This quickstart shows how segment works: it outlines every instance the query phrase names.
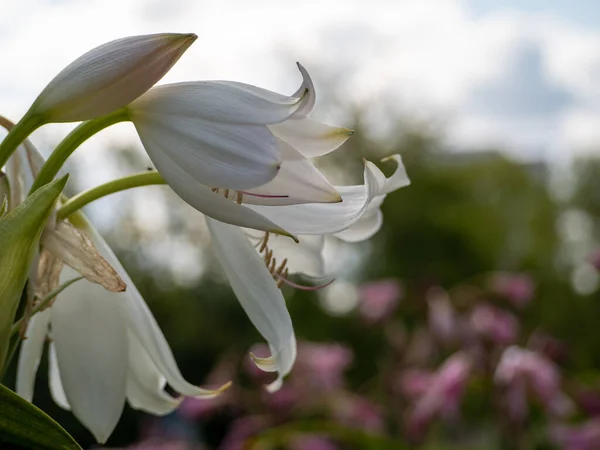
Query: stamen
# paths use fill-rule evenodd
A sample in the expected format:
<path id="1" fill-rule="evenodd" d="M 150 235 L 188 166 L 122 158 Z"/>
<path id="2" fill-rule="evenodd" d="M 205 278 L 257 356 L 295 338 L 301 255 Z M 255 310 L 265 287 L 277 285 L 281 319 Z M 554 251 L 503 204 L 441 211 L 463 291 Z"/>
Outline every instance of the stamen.
<path id="1" fill-rule="evenodd" d="M 210 189 L 212 190 L 211 191 L 215 193 L 218 193 L 219 192 L 219 188 L 214 187 Z"/>
<path id="2" fill-rule="evenodd" d="M 276 265 L 276 258 L 273 258 L 270 265 L 269 270 L 272 275 L 274 274 Z"/>
<path id="3" fill-rule="evenodd" d="M 229 191 L 230 191 L 229 189 L 225 189 L 224 194 L 224 196 L 227 200 L 229 197 Z"/>
<path id="4" fill-rule="evenodd" d="M 266 232 L 261 246 L 259 250 L 259 253 L 262 253 L 267 247 L 269 236 L 269 232 Z"/>
<path id="5" fill-rule="evenodd" d="M 283 271 L 286 267 L 287 262 L 287 258 L 284 258 L 284 259 L 279 267 L 277 268 L 276 273 L 279 275 L 281 275 Z"/>
<path id="6" fill-rule="evenodd" d="M 326 283 L 321 285 L 313 286 L 306 286 L 297 284 L 287 279 L 284 275 L 276 275 L 279 279 L 278 288 L 284 283 L 294 288 L 307 291 L 314 291 L 322 289 L 332 284 L 335 280 L 335 278 Z M 281 285 L 279 283 L 283 283 Z"/>
<path id="7" fill-rule="evenodd" d="M 274 252 L 270 249 L 266 251 L 264 258 L 267 265 L 267 266 L 270 264 L 273 253 Z"/>
<path id="8" fill-rule="evenodd" d="M 237 197 L 236 201 L 238 204 L 242 204 L 243 194 L 242 192 L 237 192 Z"/>

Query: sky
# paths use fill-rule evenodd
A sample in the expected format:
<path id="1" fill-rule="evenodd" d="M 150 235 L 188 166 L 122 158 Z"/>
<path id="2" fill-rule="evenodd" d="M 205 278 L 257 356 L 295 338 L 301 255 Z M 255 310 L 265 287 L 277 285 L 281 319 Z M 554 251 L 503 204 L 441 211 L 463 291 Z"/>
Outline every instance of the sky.
<path id="1" fill-rule="evenodd" d="M 165 31 L 197 33 L 200 38 L 162 82 L 204 79 L 226 79 L 242 81 L 285 93 L 293 93 L 300 79 L 294 63 L 299 60 L 313 73 L 321 100 L 336 96 L 342 109 L 360 106 L 371 112 L 375 130 L 391 108 L 410 120 L 440 122 L 452 149 L 502 147 L 525 158 L 543 158 L 594 151 L 600 139 L 600 58 L 600 3 L 592 0 L 567 1 L 551 0 L 369 0 L 312 0 L 300 2 L 274 0 L 23 0 L 6 2 L 0 21 L 0 44 L 4 62 L 0 77 L 0 112 L 17 120 L 47 83 L 62 68 L 88 49 L 121 36 Z M 58 139 L 70 126 L 49 126 L 39 132 L 40 138 Z M 135 134 L 128 129 L 120 128 L 102 138 L 135 142 Z M 343 116 L 332 116 L 324 109 L 321 116 L 331 121 L 343 120 Z"/>
<path id="2" fill-rule="evenodd" d="M 0 113 L 17 121 L 48 82 L 67 64 L 93 47 L 119 37 L 156 32 L 194 32 L 200 37 L 160 83 L 188 80 L 221 79 L 246 82 L 283 93 L 294 93 L 301 79 L 294 62 L 299 61 L 313 74 L 319 100 L 315 116 L 332 124 L 345 125 L 344 112 L 360 107 L 368 112 L 373 131 L 385 130 L 390 110 L 400 114 L 406 124 L 430 122 L 442 130 L 449 148 L 454 151 L 501 147 L 516 158 L 560 160 L 584 153 L 597 153 L 600 148 L 600 30 L 600 3 L 594 0 L 418 0 L 308 0 L 300 2 L 272 0 L 6 0 L 0 18 L 0 46 L 3 62 L 0 72 Z M 82 188 L 88 188 L 113 178 L 120 171 L 106 159 L 107 152 L 119 145 L 141 146 L 130 124 L 120 124 L 94 137 L 73 155 L 75 162 L 87 169 L 84 177 L 78 177 Z M 73 125 L 46 125 L 31 138 L 47 154 L 47 143 L 59 141 Z M 327 108 L 327 99 L 336 98 L 338 109 Z"/>

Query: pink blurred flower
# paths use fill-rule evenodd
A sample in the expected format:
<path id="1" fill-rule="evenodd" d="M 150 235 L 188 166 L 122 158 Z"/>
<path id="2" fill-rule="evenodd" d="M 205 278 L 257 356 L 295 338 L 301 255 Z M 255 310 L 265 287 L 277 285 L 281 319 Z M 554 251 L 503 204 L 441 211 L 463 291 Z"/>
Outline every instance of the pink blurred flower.
<path id="1" fill-rule="evenodd" d="M 503 352 L 495 372 L 495 383 L 505 389 L 505 398 L 508 411 L 512 420 L 516 422 L 521 422 L 525 419 L 527 412 L 527 406 L 524 402 L 527 390 L 533 392 L 549 414 L 562 417 L 570 414 L 573 410 L 573 403 L 561 390 L 561 378 L 558 367 L 554 363 L 538 353 L 511 345 Z"/>
<path id="2" fill-rule="evenodd" d="M 414 439 L 418 439 L 423 436 L 434 418 L 440 416 L 445 419 L 451 419 L 457 416 L 459 412 L 459 406 L 466 386 L 473 369 L 473 362 L 471 357 L 463 352 L 457 352 L 451 356 L 442 364 L 431 378 L 430 385 L 417 400 L 410 414 L 408 421 L 408 435 Z"/>
<path id="3" fill-rule="evenodd" d="M 390 316 L 394 311 L 403 293 L 402 286 L 398 280 L 394 279 L 384 279 L 362 284 L 359 289 L 360 301 L 358 308 L 359 313 L 365 320 L 368 324 L 374 324 L 383 320 Z"/>
<path id="4" fill-rule="evenodd" d="M 338 448 L 331 440 L 326 437 L 318 435 L 303 435 L 295 438 L 290 442 L 289 447 L 290 450 L 337 450 Z"/>
<path id="5" fill-rule="evenodd" d="M 411 369 L 401 372 L 401 373 L 397 380 L 396 387 L 399 392 L 406 397 L 414 400 L 422 396 L 429 388 L 432 383 L 434 377 L 434 373 L 425 370 L 415 369 Z"/>
<path id="6" fill-rule="evenodd" d="M 367 398 L 356 395 L 344 395 L 336 398 L 333 404 L 333 415 L 335 419 L 346 426 L 359 428 L 372 433 L 382 433 L 385 426 L 381 407 Z"/>
<path id="7" fill-rule="evenodd" d="M 600 249 L 596 249 L 588 258 L 589 262 L 598 270 L 600 270 Z"/>
<path id="8" fill-rule="evenodd" d="M 457 317 L 449 296 L 446 291 L 438 287 L 430 289 L 426 295 L 429 310 L 428 315 L 429 327 L 432 333 L 442 342 L 446 343 L 455 341 L 457 337 Z"/>
<path id="9" fill-rule="evenodd" d="M 486 303 L 482 303 L 475 306 L 471 312 L 470 317 L 470 324 L 475 332 L 497 344 L 503 345 L 507 345 L 515 342 L 518 336 L 519 330 L 519 324 L 516 317 L 512 314 Z"/>
<path id="10" fill-rule="evenodd" d="M 131 445 L 133 446 L 126 447 L 120 450 L 203 450 L 206 448 L 199 444 L 191 443 L 184 440 L 172 440 L 150 439 Z M 119 450 L 118 448 L 113 450 Z"/>
<path id="11" fill-rule="evenodd" d="M 596 418 L 588 421 L 582 424 L 573 426 L 559 425 L 554 426 L 550 431 L 550 435 L 553 441 L 564 450 L 600 450 L 600 419 Z"/>
<path id="12" fill-rule="evenodd" d="M 313 343 L 305 341 L 298 343 L 298 353 L 295 368 L 292 374 L 294 381 L 301 381 L 306 388 L 320 392 L 328 392 L 342 387 L 344 383 L 343 373 L 349 366 L 352 363 L 353 357 L 352 351 L 347 347 L 343 345 L 335 343 L 326 344 L 322 343 Z"/>
<path id="13" fill-rule="evenodd" d="M 502 272 L 494 275 L 491 284 L 491 288 L 497 293 L 505 297 L 515 306 L 521 308 L 527 305 L 532 299 L 535 293 L 535 284 L 531 277 L 525 274 L 517 273 Z"/>

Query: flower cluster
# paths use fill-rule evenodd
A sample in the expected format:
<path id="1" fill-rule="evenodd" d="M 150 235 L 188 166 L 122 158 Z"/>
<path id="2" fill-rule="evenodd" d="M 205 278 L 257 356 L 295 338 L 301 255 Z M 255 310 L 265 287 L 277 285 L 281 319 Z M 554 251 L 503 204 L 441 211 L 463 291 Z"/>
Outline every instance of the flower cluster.
<path id="1" fill-rule="evenodd" d="M 53 180 L 68 157 L 88 138 L 116 122 L 131 121 L 157 172 L 132 175 L 69 198 L 61 196 L 45 224 L 38 248 L 30 263 L 26 311 L 20 322 L 20 336 L 25 339 L 20 350 L 17 375 L 17 393 L 31 401 L 35 377 L 45 344 L 48 340 L 50 390 L 57 405 L 70 410 L 93 433 L 98 442 L 105 442 L 116 426 L 126 401 L 134 408 L 162 416 L 180 406 L 184 397 L 204 398 L 217 396 L 229 383 L 211 391 L 192 385 L 183 378 L 167 342 L 149 308 L 111 249 L 79 209 L 89 202 L 119 190 L 151 184 L 167 184 L 180 198 L 205 215 L 215 254 L 245 312 L 268 343 L 269 355 L 251 357 L 260 370 L 277 373 L 277 378 L 266 388 L 271 392 L 278 390 L 295 363 L 297 350 L 293 327 L 280 287 L 284 284 L 297 285 L 287 278 L 296 273 L 323 278 L 326 274 L 321 253 L 326 236 L 351 242 L 369 239 L 382 225 L 381 205 L 387 194 L 410 184 L 399 155 L 390 157 L 397 167 L 389 178 L 373 163 L 365 160 L 363 185 L 333 186 L 311 160 L 336 150 L 353 132 L 348 129 L 326 125 L 309 118 L 316 104 L 315 89 L 307 70 L 298 63 L 303 82 L 293 95 L 284 95 L 243 83 L 228 81 L 196 81 L 154 86 L 197 38 L 192 34 L 160 34 L 130 37 L 109 42 L 81 56 L 51 80 L 16 126 L 3 117 L 0 124 L 10 131 L 0 145 L 0 166 L 7 172 L 0 177 L 0 204 L 9 214 Z M 67 136 L 45 160 L 26 137 L 47 123 L 84 121 Z M 336 385 L 335 376 L 327 382 Z"/>

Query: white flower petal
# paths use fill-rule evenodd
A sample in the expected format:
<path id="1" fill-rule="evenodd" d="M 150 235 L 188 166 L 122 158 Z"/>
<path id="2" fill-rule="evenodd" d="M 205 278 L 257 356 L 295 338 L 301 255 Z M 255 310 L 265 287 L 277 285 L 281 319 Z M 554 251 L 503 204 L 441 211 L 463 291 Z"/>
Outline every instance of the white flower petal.
<path id="1" fill-rule="evenodd" d="M 235 189 L 246 189 L 262 185 L 272 180 L 279 171 L 281 159 L 275 138 L 265 125 L 234 125 L 194 119 L 189 117 L 147 114 L 135 115 L 134 124 L 146 151 L 160 172 L 160 162 L 165 156 L 181 167 L 201 183 L 208 186 Z"/>
<path id="2" fill-rule="evenodd" d="M 309 118 L 302 119 L 291 119 L 277 124 L 269 125 L 269 128 L 274 135 L 283 140 L 296 149 L 307 158 L 312 158 L 321 156 L 331 152 L 340 146 L 353 134 L 353 130 L 330 126 L 313 120 Z"/>
<path id="3" fill-rule="evenodd" d="M 336 187 L 343 199 L 342 203 L 314 204 L 305 204 L 282 206 L 276 208 L 256 205 L 247 205 L 252 209 L 296 235 L 326 234 L 335 233 L 349 227 L 361 217 L 370 202 L 376 194 L 380 186 L 377 179 L 377 174 L 373 171 L 378 169 L 371 163 L 366 163 L 365 168 L 365 186 Z"/>
<path id="4" fill-rule="evenodd" d="M 208 390 L 192 385 L 185 380 L 180 372 L 170 348 L 156 320 L 129 276 L 109 246 L 95 229 L 86 222 L 86 231 L 94 243 L 96 247 L 116 270 L 126 283 L 128 287 L 127 291 L 123 293 L 108 294 L 121 296 L 118 301 L 122 316 L 128 322 L 128 330 L 132 332 L 146 351 L 159 372 L 163 375 L 171 387 L 176 391 L 186 396 L 205 397 L 209 398 L 217 395 L 229 385 L 225 385 L 216 390 Z"/>
<path id="5" fill-rule="evenodd" d="M 377 208 L 373 214 L 366 214 L 348 228 L 335 234 L 336 237 L 342 240 L 350 243 L 363 241 L 370 238 L 379 231 L 383 223 L 383 212 Z"/>
<path id="6" fill-rule="evenodd" d="M 343 200 L 336 190 L 316 167 L 300 153 L 287 143 L 280 141 L 278 146 L 282 151 L 283 160 L 279 172 L 273 180 L 262 186 L 248 190 L 250 195 L 244 196 L 244 203 L 274 206 L 307 203 L 335 203 Z"/>
<path id="7" fill-rule="evenodd" d="M 164 415 L 170 413 L 180 404 L 182 399 L 174 398 L 165 391 L 166 380 L 158 370 L 148 354 L 144 348 L 133 334 L 129 332 L 129 360 L 130 362 L 127 383 L 127 399 L 132 408 L 142 410 L 155 415 Z"/>
<path id="8" fill-rule="evenodd" d="M 71 409 L 65 394 L 59 369 L 57 360 L 55 343 L 50 342 L 49 347 L 49 384 L 51 395 L 55 403 L 64 409 L 69 410 Z"/>
<path id="9" fill-rule="evenodd" d="M 365 161 L 364 185 L 350 186 L 335 186 L 344 201 L 340 203 L 318 204 L 305 204 L 282 206 L 276 208 L 258 205 L 248 205 L 248 207 L 261 214 L 294 235 L 330 234 L 339 232 L 351 226 L 370 210 L 370 202 L 381 202 L 380 196 L 388 192 L 392 189 L 409 182 L 399 156 L 393 158 L 399 163 L 392 177 L 386 178 L 379 168 L 369 161 Z"/>
<path id="10" fill-rule="evenodd" d="M 48 330 L 48 326 L 50 318 L 50 311 L 46 310 L 39 313 L 32 317 L 28 325 L 26 333 L 27 339 L 24 340 L 20 349 L 17 371 L 16 382 L 16 392 L 25 399 L 31 402 L 33 398 L 35 380 Z"/>
<path id="11" fill-rule="evenodd" d="M 297 66 L 303 78 L 303 81 L 300 87 L 292 96 L 297 98 L 305 97 L 302 105 L 294 115 L 295 118 L 304 118 L 309 116 L 314 110 L 316 103 L 316 92 L 311 78 L 306 69 L 297 61 Z"/>
<path id="12" fill-rule="evenodd" d="M 223 195 L 213 192 L 207 187 L 197 181 L 181 167 L 175 164 L 165 155 L 157 155 L 155 163 L 163 177 L 176 194 L 191 206 L 206 215 L 223 222 L 245 227 L 286 234 L 285 230 L 252 210 L 231 200 L 226 199 Z"/>
<path id="13" fill-rule="evenodd" d="M 242 83 L 229 81 L 203 81 L 169 84 L 153 88 L 139 98 L 129 106 L 134 122 L 139 114 L 153 114 L 162 116 L 187 117 L 205 121 L 233 124 L 263 125 L 281 122 L 296 114 L 300 110 L 314 103 L 314 89 L 310 80 L 305 78 L 297 96 L 286 96 L 254 86 Z"/>
<path id="14" fill-rule="evenodd" d="M 82 280 L 68 288 L 58 296 L 51 309 L 52 335 L 56 348 L 56 353 L 59 370 L 66 397 L 74 414 L 92 433 L 98 442 L 103 443 L 107 440 L 119 420 L 124 406 L 128 363 L 127 335 L 119 304 L 124 299 L 117 297 L 121 294 L 107 292 L 101 286 Z M 78 274 L 67 266 L 63 271 L 63 282 Z"/>
<path id="15" fill-rule="evenodd" d="M 30 113 L 42 115 L 49 122 L 67 122 L 87 120 L 105 115 L 128 104 L 145 92 L 164 76 L 196 38 L 194 34 L 154 34 L 150 35 L 129 37 L 112 41 L 93 49 L 80 57 L 60 72 L 46 87 L 32 106 Z"/>
<path id="16" fill-rule="evenodd" d="M 207 217 L 207 224 L 211 236 L 213 248 L 231 286 L 246 313 L 256 328 L 268 342 L 271 350 L 271 363 L 277 365 L 278 379 L 269 389 L 273 390 L 280 387 L 282 378 L 292 369 L 296 356 L 296 342 L 292 324 L 283 296 L 261 258 L 248 238 L 240 228 L 218 222 Z"/>
<path id="17" fill-rule="evenodd" d="M 405 167 L 399 154 L 395 154 L 390 156 L 383 159 L 382 162 L 389 161 L 394 161 L 396 164 L 396 169 L 392 175 L 385 180 L 385 185 L 380 194 L 386 194 L 406 186 L 410 185 L 410 180 L 406 171 Z"/>

